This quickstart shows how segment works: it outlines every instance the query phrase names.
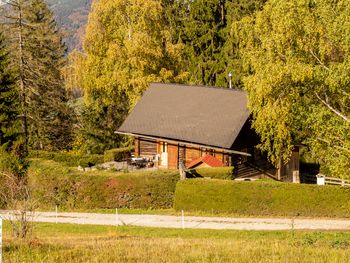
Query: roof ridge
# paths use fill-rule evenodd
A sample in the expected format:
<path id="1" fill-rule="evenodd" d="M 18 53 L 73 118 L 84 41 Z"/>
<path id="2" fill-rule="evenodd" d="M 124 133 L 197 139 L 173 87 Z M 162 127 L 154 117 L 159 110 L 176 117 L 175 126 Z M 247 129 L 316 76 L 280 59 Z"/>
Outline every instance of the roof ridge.
<path id="1" fill-rule="evenodd" d="M 196 87 L 212 89 L 223 90 L 233 92 L 233 91 L 245 93 L 247 92 L 245 90 L 237 89 L 232 89 L 223 87 L 219 87 L 206 85 L 201 85 L 189 84 L 171 83 L 153 82 L 151 82 L 150 85 L 151 88 L 153 84 L 154 85 L 160 85 L 164 86 L 164 85 L 168 86 L 172 86 L 189 87 Z"/>

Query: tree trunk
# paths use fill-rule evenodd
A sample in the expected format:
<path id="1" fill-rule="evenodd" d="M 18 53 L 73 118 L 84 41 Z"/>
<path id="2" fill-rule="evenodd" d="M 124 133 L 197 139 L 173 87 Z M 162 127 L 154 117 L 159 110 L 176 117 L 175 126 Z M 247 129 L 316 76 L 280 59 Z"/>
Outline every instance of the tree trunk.
<path id="1" fill-rule="evenodd" d="M 18 22 L 19 32 L 18 34 L 19 40 L 18 44 L 19 48 L 19 76 L 20 94 L 21 110 L 22 108 L 21 116 L 21 120 L 22 134 L 24 137 L 24 144 L 23 155 L 27 157 L 28 149 L 28 132 L 27 121 L 26 92 L 24 80 L 24 67 L 23 46 L 23 21 L 22 8 L 22 4 L 21 0 L 17 0 L 18 8 Z"/>

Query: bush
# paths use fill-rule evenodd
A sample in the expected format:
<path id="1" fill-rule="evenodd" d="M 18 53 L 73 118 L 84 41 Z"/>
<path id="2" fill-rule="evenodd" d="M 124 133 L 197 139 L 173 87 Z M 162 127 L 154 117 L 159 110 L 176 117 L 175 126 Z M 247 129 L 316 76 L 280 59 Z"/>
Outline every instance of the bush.
<path id="1" fill-rule="evenodd" d="M 117 161 L 117 162 L 125 160 L 130 157 L 131 153 L 134 149 L 134 147 L 127 147 L 125 148 L 119 148 L 108 150 L 104 152 L 104 162 L 106 162 Z"/>
<path id="2" fill-rule="evenodd" d="M 57 153 L 53 152 L 50 152 L 38 150 L 33 150 L 29 151 L 29 158 L 39 158 L 47 160 L 53 160 L 55 158 L 55 154 Z"/>
<path id="3" fill-rule="evenodd" d="M 212 212 L 217 213 L 232 214 L 248 216 L 292 216 L 335 217 L 350 217 L 350 187 L 324 186 L 285 183 L 270 181 L 242 182 L 218 180 L 195 179 L 178 182 L 175 195 L 174 207 L 178 210 Z"/>
<path id="4" fill-rule="evenodd" d="M 229 180 L 233 179 L 233 167 L 218 167 L 208 168 L 204 167 L 202 168 L 192 169 L 187 172 L 186 176 L 190 178 L 192 177 L 196 178 L 197 177 L 208 177 L 218 179 L 222 179 Z"/>
<path id="5" fill-rule="evenodd" d="M 104 162 L 104 156 L 102 155 L 93 154 L 89 155 L 85 155 L 76 153 L 64 152 L 57 152 L 37 151 L 30 151 L 30 153 L 29 157 L 32 158 L 38 158 L 46 160 L 51 160 L 62 163 L 68 166 L 73 167 L 81 166 L 84 167 L 90 167 Z"/>
<path id="6" fill-rule="evenodd" d="M 176 184 L 179 179 L 179 174 L 175 171 L 160 171 L 129 173 L 118 173 L 107 171 L 79 172 L 77 169 L 63 166 L 58 163 L 51 161 L 33 160 L 32 165 L 29 171 L 29 182 L 33 190 L 32 197 L 40 201 L 41 209 L 53 208 L 56 205 L 64 209 L 91 209 L 114 208 L 169 208 L 173 206 L 173 201 Z"/>

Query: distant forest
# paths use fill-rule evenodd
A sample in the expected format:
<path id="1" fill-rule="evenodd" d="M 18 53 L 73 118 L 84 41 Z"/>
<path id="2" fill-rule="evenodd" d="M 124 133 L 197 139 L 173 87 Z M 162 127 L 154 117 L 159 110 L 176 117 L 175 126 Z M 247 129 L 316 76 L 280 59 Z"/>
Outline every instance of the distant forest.
<path id="1" fill-rule="evenodd" d="M 47 0 L 49 7 L 53 10 L 55 14 L 56 20 L 60 28 L 64 35 L 65 41 L 69 51 L 76 49 L 81 49 L 82 45 L 82 39 L 87 21 L 91 5 L 92 0 Z"/>

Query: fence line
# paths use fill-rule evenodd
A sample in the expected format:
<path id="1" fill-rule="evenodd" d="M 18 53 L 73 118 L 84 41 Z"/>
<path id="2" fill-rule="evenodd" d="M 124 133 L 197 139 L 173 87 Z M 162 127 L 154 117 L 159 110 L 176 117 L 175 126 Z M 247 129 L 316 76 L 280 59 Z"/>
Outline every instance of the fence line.
<path id="1" fill-rule="evenodd" d="M 336 178 L 326 176 L 322 174 L 314 175 L 303 174 L 301 178 L 303 183 L 306 183 L 317 184 L 317 178 L 324 178 L 324 184 L 329 185 L 335 185 L 346 186 L 350 186 L 350 180 L 346 179 Z"/>
<path id="2" fill-rule="evenodd" d="M 341 179 L 339 178 L 325 177 L 325 183 L 331 185 L 337 185 L 346 186 L 350 186 L 350 180 Z"/>

